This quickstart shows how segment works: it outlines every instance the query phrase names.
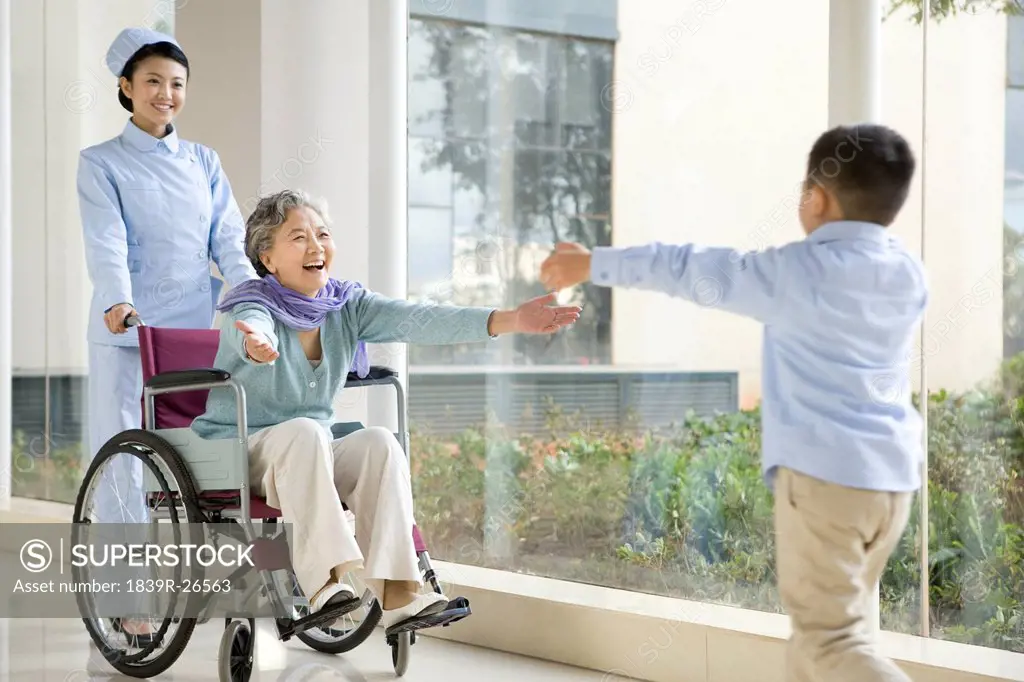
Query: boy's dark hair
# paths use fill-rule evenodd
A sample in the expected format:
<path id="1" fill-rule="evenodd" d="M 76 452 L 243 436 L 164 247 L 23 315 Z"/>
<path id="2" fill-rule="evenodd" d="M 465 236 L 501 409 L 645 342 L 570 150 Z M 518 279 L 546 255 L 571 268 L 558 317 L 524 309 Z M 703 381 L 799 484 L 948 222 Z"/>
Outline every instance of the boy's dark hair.
<path id="1" fill-rule="evenodd" d="M 186 79 L 190 74 L 190 66 L 186 56 L 179 47 L 169 42 L 157 42 L 142 47 L 129 58 L 125 65 L 121 75 L 131 81 L 136 69 L 141 62 L 151 56 L 157 56 L 167 58 L 180 63 L 186 70 Z M 131 100 L 126 96 L 118 85 L 118 99 L 122 107 L 128 111 L 133 113 L 133 105 Z"/>
<path id="2" fill-rule="evenodd" d="M 893 222 L 906 200 L 915 169 L 915 158 L 907 141 L 897 132 L 883 125 L 870 124 L 838 126 L 822 134 L 814 144 L 809 155 L 805 184 L 808 188 L 815 183 L 829 190 L 835 195 L 845 219 L 875 223 L 887 226 Z"/>

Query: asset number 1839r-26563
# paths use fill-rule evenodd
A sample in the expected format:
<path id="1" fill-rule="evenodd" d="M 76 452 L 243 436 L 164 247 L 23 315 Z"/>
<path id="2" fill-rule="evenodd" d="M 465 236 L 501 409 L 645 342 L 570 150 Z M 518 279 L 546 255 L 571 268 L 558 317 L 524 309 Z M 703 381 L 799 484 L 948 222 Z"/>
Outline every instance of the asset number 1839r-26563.
<path id="1" fill-rule="evenodd" d="M 190 593 L 221 593 L 230 592 L 231 584 L 228 579 L 212 580 L 208 579 L 198 580 L 150 579 L 135 579 L 128 582 L 128 592 L 133 593 L 173 592 Z"/>

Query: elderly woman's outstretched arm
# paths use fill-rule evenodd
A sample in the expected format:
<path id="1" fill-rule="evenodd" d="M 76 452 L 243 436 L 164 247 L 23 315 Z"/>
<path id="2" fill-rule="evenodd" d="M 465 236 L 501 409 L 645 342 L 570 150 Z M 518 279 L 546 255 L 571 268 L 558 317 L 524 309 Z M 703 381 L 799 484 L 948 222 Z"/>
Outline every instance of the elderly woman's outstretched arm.
<path id="1" fill-rule="evenodd" d="M 438 345 L 485 341 L 491 338 L 488 328 L 492 315 L 499 312 L 495 308 L 457 306 L 427 303 L 417 303 L 399 299 L 393 299 L 371 291 L 361 290 L 350 302 L 359 340 L 371 343 L 407 343 L 427 345 Z"/>
<path id="2" fill-rule="evenodd" d="M 405 343 L 432 345 L 478 342 L 509 333 L 549 334 L 574 323 L 580 316 L 581 308 L 576 306 L 555 306 L 556 293 L 552 293 L 529 300 L 510 310 L 499 310 L 487 307 L 469 307 L 411 302 L 361 290 L 353 300 L 352 317 L 348 322 L 356 328 L 359 341 L 374 343 Z"/>
<path id="3" fill-rule="evenodd" d="M 261 305 L 253 303 L 242 303 L 234 307 L 230 313 L 226 315 L 222 323 L 221 334 L 227 336 L 226 341 L 228 347 L 236 351 L 243 360 L 250 364 L 265 364 L 258 358 L 254 358 L 246 351 L 246 339 L 250 338 L 255 342 L 260 342 L 266 344 L 272 353 L 276 353 L 278 349 L 278 340 L 275 330 L 274 320 L 268 309 Z M 245 330 L 238 328 L 240 323 Z"/>

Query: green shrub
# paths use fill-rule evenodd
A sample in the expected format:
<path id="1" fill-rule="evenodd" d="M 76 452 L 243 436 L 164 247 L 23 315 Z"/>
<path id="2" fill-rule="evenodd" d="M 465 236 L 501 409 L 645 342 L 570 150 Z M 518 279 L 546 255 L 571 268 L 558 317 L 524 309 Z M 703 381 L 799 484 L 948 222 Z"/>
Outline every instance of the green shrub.
<path id="1" fill-rule="evenodd" d="M 12 443 L 12 493 L 16 496 L 51 500 L 71 504 L 75 502 L 84 471 L 84 447 L 79 444 L 50 448 L 48 452 L 37 442 L 30 442 L 23 432 L 14 432 Z"/>
<path id="2" fill-rule="evenodd" d="M 772 497 L 762 481 L 760 465 L 760 415 L 757 409 L 705 418 L 688 415 L 674 428 L 658 432 L 571 429 L 553 422 L 550 432 L 531 436 L 507 434 L 497 427 L 440 439 L 414 430 L 411 447 L 417 520 L 434 556 L 444 559 L 769 611 L 782 611 L 776 595 Z M 929 620 L 934 637 L 1024 652 L 1024 353 L 1006 362 L 993 385 L 960 394 L 938 391 L 929 396 Z M 919 503 L 914 505 L 906 533 L 886 568 L 881 585 L 881 617 L 886 630 L 919 633 L 921 564 Z M 53 448 L 45 457 L 33 452 L 22 434 L 14 434 L 14 494 L 73 502 L 81 479 L 82 447 Z"/>
<path id="3" fill-rule="evenodd" d="M 413 449 L 417 516 L 434 554 L 453 561 L 468 560 L 495 567 L 770 611 L 782 611 L 776 595 L 772 497 L 762 480 L 760 458 L 760 415 L 757 409 L 703 419 L 689 414 L 678 427 L 661 432 L 556 431 L 531 437 L 469 432 L 443 448 L 443 440 L 416 434 Z M 958 395 L 940 390 L 929 397 L 929 618 L 932 636 L 1024 653 L 1024 356 L 1009 360 L 992 386 Z M 919 503 L 915 503 L 905 536 L 885 569 L 881 586 L 883 628 L 918 634 L 921 569 Z M 483 551 L 485 527 L 509 535 L 502 551 Z M 501 485 L 483 483 L 489 475 L 502 480 Z"/>

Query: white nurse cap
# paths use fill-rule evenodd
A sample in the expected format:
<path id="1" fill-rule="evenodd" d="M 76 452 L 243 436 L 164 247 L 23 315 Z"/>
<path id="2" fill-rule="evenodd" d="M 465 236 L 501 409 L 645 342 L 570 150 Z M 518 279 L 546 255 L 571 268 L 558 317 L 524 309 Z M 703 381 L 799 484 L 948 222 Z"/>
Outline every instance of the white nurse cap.
<path id="1" fill-rule="evenodd" d="M 180 47 L 173 37 L 147 28 L 128 28 L 121 31 L 108 50 L 106 57 L 106 63 L 110 71 L 118 78 L 122 75 L 125 66 L 131 57 L 140 49 L 148 45 L 160 42 L 168 42 Z"/>

